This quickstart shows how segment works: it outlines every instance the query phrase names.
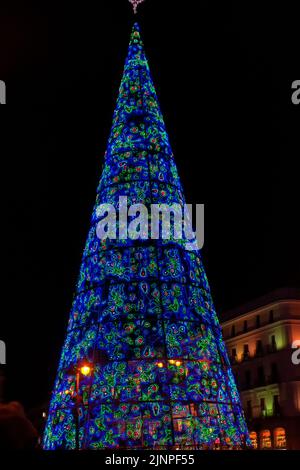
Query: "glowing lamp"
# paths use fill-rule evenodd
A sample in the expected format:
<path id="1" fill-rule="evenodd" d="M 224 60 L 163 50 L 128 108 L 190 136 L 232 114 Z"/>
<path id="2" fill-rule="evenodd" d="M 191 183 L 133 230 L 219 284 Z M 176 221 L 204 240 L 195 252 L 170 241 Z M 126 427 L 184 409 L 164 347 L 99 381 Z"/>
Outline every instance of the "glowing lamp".
<path id="1" fill-rule="evenodd" d="M 157 363 L 157 365 L 159 368 L 163 368 L 164 366 L 165 365 L 161 362 Z"/>
<path id="2" fill-rule="evenodd" d="M 85 365 L 81 367 L 80 370 L 81 374 L 85 376 L 86 376 L 90 375 L 91 371 L 91 367 L 87 365 Z"/>

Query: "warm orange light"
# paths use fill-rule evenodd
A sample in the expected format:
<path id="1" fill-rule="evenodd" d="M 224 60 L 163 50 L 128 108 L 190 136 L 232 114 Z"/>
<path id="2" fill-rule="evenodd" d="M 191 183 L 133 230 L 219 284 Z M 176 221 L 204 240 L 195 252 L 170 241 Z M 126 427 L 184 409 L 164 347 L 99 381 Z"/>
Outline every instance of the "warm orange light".
<path id="1" fill-rule="evenodd" d="M 175 364 L 176 366 L 180 366 L 182 364 L 181 361 L 176 361 Z"/>
<path id="2" fill-rule="evenodd" d="M 165 365 L 161 362 L 157 363 L 157 365 L 159 368 L 163 368 L 164 366 Z"/>
<path id="3" fill-rule="evenodd" d="M 257 437 L 257 433 L 254 431 L 249 434 L 249 435 L 251 442 L 252 445 L 254 449 L 257 449 L 258 447 Z"/>
<path id="4" fill-rule="evenodd" d="M 170 360 L 169 361 L 170 364 L 175 364 L 175 360 L 172 359 Z"/>
<path id="5" fill-rule="evenodd" d="M 275 448 L 284 449 L 286 448 L 286 433 L 284 428 L 276 428 L 274 431 L 274 440 Z"/>
<path id="6" fill-rule="evenodd" d="M 261 430 L 260 437 L 261 445 L 261 449 L 270 448 L 272 447 L 271 436 L 270 430 L 263 430 L 262 432 Z"/>
<path id="7" fill-rule="evenodd" d="M 65 394 L 67 395 L 71 393 L 70 390 L 65 390 Z"/>
<path id="8" fill-rule="evenodd" d="M 86 376 L 90 375 L 91 371 L 91 367 L 87 365 L 85 365 L 81 367 L 80 370 L 81 374 L 85 376 Z"/>

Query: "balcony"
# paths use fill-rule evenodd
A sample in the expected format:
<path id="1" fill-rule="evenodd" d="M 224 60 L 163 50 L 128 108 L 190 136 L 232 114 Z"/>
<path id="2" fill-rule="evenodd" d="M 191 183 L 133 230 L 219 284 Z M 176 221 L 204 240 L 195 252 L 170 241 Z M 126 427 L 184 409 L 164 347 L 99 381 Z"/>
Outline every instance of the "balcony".
<path id="1" fill-rule="evenodd" d="M 239 380 L 238 382 L 238 387 L 240 391 L 245 391 L 266 386 L 271 385 L 278 383 L 280 379 L 278 374 L 271 375 L 266 377 L 261 377 L 253 381 L 248 381 L 244 380 L 241 384 Z"/>
<path id="2" fill-rule="evenodd" d="M 266 350 L 268 354 L 277 352 L 278 351 L 276 343 L 271 343 L 273 344 L 269 344 L 266 346 Z"/>
<path id="3" fill-rule="evenodd" d="M 270 344 L 263 346 L 256 349 L 254 354 L 251 355 L 249 352 L 243 352 L 240 358 L 238 355 L 233 356 L 231 355 L 230 357 L 230 361 L 232 365 L 236 365 L 242 362 L 250 361 L 255 359 L 264 357 L 268 355 L 273 354 L 279 351 L 277 348 L 276 344 L 274 345 L 268 345 Z M 281 352 L 285 349 L 280 349 Z"/>

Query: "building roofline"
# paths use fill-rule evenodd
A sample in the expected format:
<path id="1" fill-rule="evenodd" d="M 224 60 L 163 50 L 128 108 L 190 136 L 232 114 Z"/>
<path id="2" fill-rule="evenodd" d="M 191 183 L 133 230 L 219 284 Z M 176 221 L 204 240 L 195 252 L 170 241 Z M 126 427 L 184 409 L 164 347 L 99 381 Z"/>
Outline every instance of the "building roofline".
<path id="1" fill-rule="evenodd" d="M 274 290 L 268 293 L 224 312 L 220 316 L 221 323 L 225 322 L 249 312 L 261 308 L 278 301 L 295 300 L 300 300 L 300 288 L 279 288 L 281 289 Z"/>

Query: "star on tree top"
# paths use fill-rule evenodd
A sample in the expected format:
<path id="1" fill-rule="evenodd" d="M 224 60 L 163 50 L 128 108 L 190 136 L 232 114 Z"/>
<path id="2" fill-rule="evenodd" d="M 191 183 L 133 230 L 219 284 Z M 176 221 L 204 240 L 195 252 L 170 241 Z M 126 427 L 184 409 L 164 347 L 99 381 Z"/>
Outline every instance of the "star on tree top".
<path id="1" fill-rule="evenodd" d="M 128 1 L 132 4 L 135 15 L 137 12 L 138 5 L 144 2 L 146 0 L 130 0 Z"/>

